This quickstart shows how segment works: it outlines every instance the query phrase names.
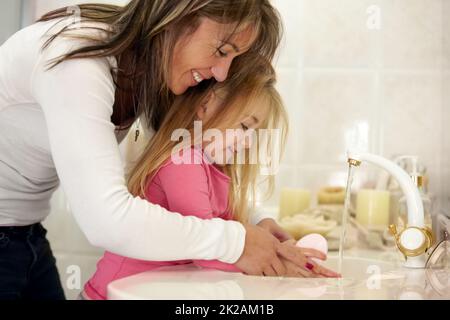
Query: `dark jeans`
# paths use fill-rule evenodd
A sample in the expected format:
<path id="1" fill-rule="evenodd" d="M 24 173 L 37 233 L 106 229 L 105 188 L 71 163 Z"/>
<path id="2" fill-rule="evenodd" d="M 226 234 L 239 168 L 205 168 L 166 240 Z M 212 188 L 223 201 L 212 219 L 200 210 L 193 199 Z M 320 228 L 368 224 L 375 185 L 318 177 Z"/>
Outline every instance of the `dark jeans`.
<path id="1" fill-rule="evenodd" d="M 65 298 L 56 266 L 56 261 L 51 250 L 50 245 L 46 237 L 47 230 L 40 224 L 30 225 L 32 226 L 18 227 L 0 227 L 0 300 L 14 300 L 18 299 L 27 300 L 64 300 Z"/>

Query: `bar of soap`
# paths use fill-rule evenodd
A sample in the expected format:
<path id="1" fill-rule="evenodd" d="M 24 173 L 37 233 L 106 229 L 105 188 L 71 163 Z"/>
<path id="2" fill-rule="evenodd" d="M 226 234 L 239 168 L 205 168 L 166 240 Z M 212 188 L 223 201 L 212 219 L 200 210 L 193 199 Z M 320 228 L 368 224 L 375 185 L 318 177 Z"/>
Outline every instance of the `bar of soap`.
<path id="1" fill-rule="evenodd" d="M 318 234 L 310 234 L 300 239 L 296 244 L 299 247 L 304 248 L 308 248 L 317 250 L 325 254 L 326 256 L 328 253 L 328 245 L 327 241 L 322 235 Z M 315 263 L 320 263 L 321 260 L 313 258 L 312 259 Z"/>

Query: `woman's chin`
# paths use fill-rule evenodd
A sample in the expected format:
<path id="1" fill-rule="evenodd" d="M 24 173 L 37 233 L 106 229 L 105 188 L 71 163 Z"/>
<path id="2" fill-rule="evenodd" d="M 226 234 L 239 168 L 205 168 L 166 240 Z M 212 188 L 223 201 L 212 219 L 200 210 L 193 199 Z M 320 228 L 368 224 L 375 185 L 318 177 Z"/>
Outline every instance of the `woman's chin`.
<path id="1" fill-rule="evenodd" d="M 189 88 L 173 88 L 175 89 L 171 89 L 171 91 L 174 95 L 178 96 L 184 94 L 187 90 Z"/>
<path id="2" fill-rule="evenodd" d="M 181 85 L 169 85 L 169 88 L 172 93 L 173 94 L 178 96 L 183 94 L 189 89 L 190 85 L 183 85 L 179 84 Z"/>

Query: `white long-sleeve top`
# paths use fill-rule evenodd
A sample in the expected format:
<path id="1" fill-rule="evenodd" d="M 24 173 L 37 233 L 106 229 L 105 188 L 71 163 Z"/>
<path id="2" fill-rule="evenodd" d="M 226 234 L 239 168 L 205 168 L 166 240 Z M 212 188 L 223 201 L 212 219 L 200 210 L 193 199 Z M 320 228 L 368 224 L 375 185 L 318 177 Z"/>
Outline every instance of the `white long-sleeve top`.
<path id="1" fill-rule="evenodd" d="M 111 64 L 116 63 L 114 58 L 77 59 L 64 62 L 50 70 L 46 70 L 48 61 L 76 47 L 81 40 L 58 37 L 48 49 L 41 51 L 42 46 L 55 22 L 39 22 L 16 33 L 0 47 L 0 226 L 27 225 L 43 221 L 49 213 L 49 199 L 60 182 L 76 220 L 87 237 L 92 244 L 118 254 L 140 259 L 160 261 L 191 259 L 215 259 L 230 263 L 236 262 L 242 253 L 245 241 L 245 229 L 240 223 L 215 219 L 206 221 L 169 212 L 140 198 L 134 197 L 127 190 L 122 160 L 119 150 L 115 127 L 111 121 L 115 94 L 115 88 L 110 70 Z"/>

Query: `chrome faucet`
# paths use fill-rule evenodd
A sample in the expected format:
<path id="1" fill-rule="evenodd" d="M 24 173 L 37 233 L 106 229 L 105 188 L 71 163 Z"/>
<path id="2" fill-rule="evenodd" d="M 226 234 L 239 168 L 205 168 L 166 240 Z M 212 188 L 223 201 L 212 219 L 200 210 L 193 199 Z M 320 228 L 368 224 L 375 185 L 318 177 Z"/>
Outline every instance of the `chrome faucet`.
<path id="1" fill-rule="evenodd" d="M 353 166 L 359 166 L 363 162 L 369 162 L 386 170 L 396 179 L 406 197 L 408 214 L 408 226 L 403 230 L 398 233 L 395 225 L 390 225 L 389 229 L 391 233 L 395 238 L 398 248 L 402 253 L 406 260 L 404 266 L 410 268 L 425 268 L 427 259 L 426 252 L 433 246 L 433 238 L 432 231 L 424 225 L 424 210 L 420 194 L 418 189 L 407 172 L 394 162 L 380 156 L 368 153 L 362 153 L 355 151 L 348 151 L 348 163 Z"/>

